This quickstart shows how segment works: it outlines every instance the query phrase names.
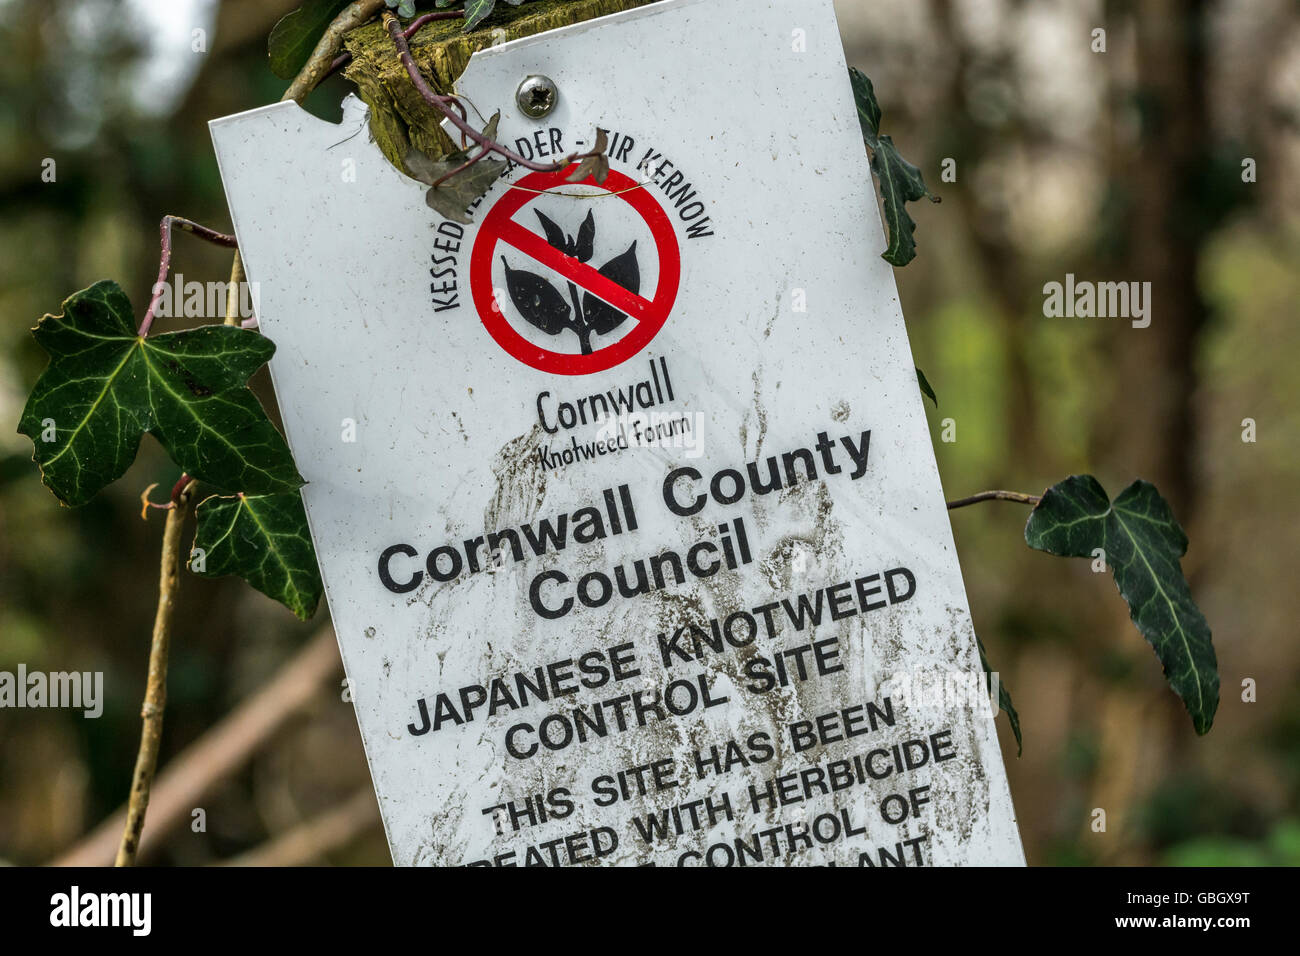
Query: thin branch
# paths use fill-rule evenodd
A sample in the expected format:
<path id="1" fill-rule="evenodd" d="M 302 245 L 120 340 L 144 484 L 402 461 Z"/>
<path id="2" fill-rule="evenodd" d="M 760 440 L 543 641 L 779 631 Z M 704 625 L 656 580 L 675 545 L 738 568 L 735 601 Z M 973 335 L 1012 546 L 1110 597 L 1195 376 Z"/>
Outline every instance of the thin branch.
<path id="1" fill-rule="evenodd" d="M 1041 496 L 1037 496 L 1015 492 L 994 490 L 979 493 L 966 498 L 958 499 L 947 504 L 948 510 L 953 510 L 981 502 L 997 500 L 1010 501 L 1033 506 L 1037 506 L 1042 500 Z"/>
<path id="2" fill-rule="evenodd" d="M 455 96 L 443 96 L 431 88 L 416 64 L 398 19 L 386 11 L 383 15 L 383 22 L 397 51 L 400 60 L 417 91 L 426 102 L 445 116 L 470 140 L 484 149 L 484 153 L 474 158 L 468 165 L 476 162 L 489 152 L 496 153 L 515 165 L 537 172 L 556 172 L 564 169 L 573 162 L 600 154 L 595 152 L 575 153 L 557 162 L 545 164 L 530 160 L 491 139 L 469 124 Z"/>
<path id="3" fill-rule="evenodd" d="M 193 810 L 203 805 L 204 799 L 242 767 L 249 759 L 276 736 L 292 719 L 313 704 L 342 668 L 333 629 L 325 626 L 262 686 L 161 769 L 153 788 L 147 825 L 140 839 L 139 857 L 147 858 L 175 828 L 189 821 Z M 91 833 L 53 862 L 60 866 L 102 866 L 111 863 L 126 816 L 125 807 L 98 825 Z"/>
<path id="4" fill-rule="evenodd" d="M 239 306 L 242 298 L 242 286 L 245 280 L 245 274 L 240 253 L 237 249 L 233 257 L 229 283 L 227 289 L 227 298 L 224 324 L 230 326 L 240 326 Z"/>
<path id="5" fill-rule="evenodd" d="M 172 229 L 177 228 L 209 242 L 229 248 L 237 248 L 237 242 L 234 236 L 220 233 L 185 218 L 168 215 L 162 218 L 160 225 L 161 248 L 159 272 L 146 313 L 137 333 L 142 339 L 147 336 L 154 320 L 157 307 L 162 297 L 169 273 L 172 250 Z"/>
<path id="6" fill-rule="evenodd" d="M 156 767 L 161 738 L 166 697 L 166 682 L 172 619 L 179 587 L 182 547 L 181 539 L 195 485 L 183 474 L 172 493 L 174 507 L 168 511 L 164 531 L 160 574 L 159 597 L 152 638 L 145 698 L 143 705 L 141 738 L 130 790 L 125 824 L 115 862 L 116 866 L 134 866 Z"/>
<path id="7" fill-rule="evenodd" d="M 385 0 L 356 0 L 340 12 L 321 37 L 304 67 L 300 71 L 282 97 L 282 101 L 293 100 L 301 104 L 306 97 L 332 69 L 335 56 L 341 45 L 344 34 L 364 24 L 385 7 Z"/>

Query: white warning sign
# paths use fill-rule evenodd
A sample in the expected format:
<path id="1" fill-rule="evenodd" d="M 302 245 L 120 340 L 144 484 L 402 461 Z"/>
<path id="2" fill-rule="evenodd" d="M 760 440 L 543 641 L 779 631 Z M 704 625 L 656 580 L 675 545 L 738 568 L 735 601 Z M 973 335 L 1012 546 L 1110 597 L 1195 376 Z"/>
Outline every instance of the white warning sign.
<path id="1" fill-rule="evenodd" d="M 349 102 L 340 128 L 284 103 L 213 122 L 213 135 L 262 330 L 278 346 L 271 368 L 288 438 L 307 484 L 303 495 L 395 863 L 448 865 L 782 865 L 909 866 L 1024 863 L 990 705 L 891 268 L 878 257 L 885 241 L 830 0 L 668 0 L 474 55 L 457 91 L 481 109 L 502 111 L 499 138 L 545 159 L 582 151 L 603 128 L 612 172 L 603 184 L 513 168 L 469 211 L 470 225 L 444 220 L 424 204 L 425 187 L 394 169 L 364 133 L 365 107 Z M 515 89 L 530 74 L 552 78 L 560 95 L 551 115 L 531 120 L 515 106 Z M 769 109 L 755 87 L 798 109 Z M 808 37 L 804 53 L 789 41 L 796 27 Z"/>

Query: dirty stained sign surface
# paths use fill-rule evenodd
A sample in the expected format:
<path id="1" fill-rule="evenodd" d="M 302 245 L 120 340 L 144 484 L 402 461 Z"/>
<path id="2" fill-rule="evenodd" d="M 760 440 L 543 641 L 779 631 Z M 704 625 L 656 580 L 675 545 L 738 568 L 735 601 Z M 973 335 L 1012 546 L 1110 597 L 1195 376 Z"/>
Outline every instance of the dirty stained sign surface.
<path id="1" fill-rule="evenodd" d="M 426 208 L 423 187 L 394 170 L 366 136 L 364 107 L 350 101 L 340 127 L 283 103 L 213 122 L 215 145 L 263 331 L 278 345 L 271 368 L 289 440 L 308 483 L 303 493 L 392 854 L 397 864 L 934 865 L 1024 862 L 926 421 L 891 270 L 830 0 L 671 0 L 475 54 L 458 89 L 482 111 L 502 110 L 500 138 L 542 162 L 591 146 L 596 126 L 608 130 L 612 174 L 603 187 L 514 168 L 457 225 Z M 540 121 L 525 118 L 514 101 L 520 80 L 537 73 L 555 80 L 559 106 Z M 779 91 L 780 110 L 755 97 L 755 90 Z"/>

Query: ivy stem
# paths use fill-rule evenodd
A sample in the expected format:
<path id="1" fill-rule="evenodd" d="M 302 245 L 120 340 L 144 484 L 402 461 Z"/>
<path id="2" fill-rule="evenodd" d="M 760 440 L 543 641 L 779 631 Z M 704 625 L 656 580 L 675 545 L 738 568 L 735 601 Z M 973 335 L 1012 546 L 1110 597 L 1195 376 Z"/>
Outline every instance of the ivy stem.
<path id="1" fill-rule="evenodd" d="M 114 866 L 131 866 L 135 863 L 156 768 L 162 733 L 171 627 L 180 580 L 182 535 L 196 485 L 189 476 L 183 474 L 171 493 L 173 506 L 167 513 L 163 538 L 158 601 L 152 637 L 145 697 L 141 711 L 142 723 L 141 737 L 129 795 L 126 822 Z"/>
<path id="2" fill-rule="evenodd" d="M 981 502 L 997 500 L 1010 501 L 1033 506 L 1037 506 L 1041 501 L 1042 497 L 1023 493 L 997 490 L 983 492 L 964 498 L 953 501 L 947 503 L 948 510 L 953 510 Z"/>
<path id="3" fill-rule="evenodd" d="M 172 250 L 172 231 L 173 227 L 192 234 L 206 241 L 229 248 L 238 248 L 235 236 L 220 233 L 182 217 L 167 215 L 162 218 L 160 225 L 161 248 L 159 272 L 146 313 L 137 333 L 140 338 L 147 337 L 155 317 L 157 306 L 161 300 L 169 273 Z"/>
<path id="4" fill-rule="evenodd" d="M 467 138 L 483 148 L 484 152 L 466 164 L 471 165 L 481 159 L 489 152 L 496 153 L 515 165 L 537 172 L 556 172 L 564 169 L 575 161 L 599 154 L 595 153 L 575 153 L 554 163 L 544 164 L 530 160 L 500 144 L 473 127 L 462 114 L 464 110 L 458 111 L 459 101 L 453 96 L 444 96 L 433 90 L 423 76 L 414 60 L 398 19 L 391 13 L 383 12 L 383 22 L 397 51 L 400 60 L 417 91 L 428 104 L 448 118 Z"/>

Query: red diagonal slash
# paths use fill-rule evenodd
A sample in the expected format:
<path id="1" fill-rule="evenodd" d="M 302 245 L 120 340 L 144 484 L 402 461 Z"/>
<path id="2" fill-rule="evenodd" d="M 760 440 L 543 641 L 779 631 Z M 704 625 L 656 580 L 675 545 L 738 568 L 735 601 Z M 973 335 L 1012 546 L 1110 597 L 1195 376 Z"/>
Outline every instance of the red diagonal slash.
<path id="1" fill-rule="evenodd" d="M 639 322 L 645 318 L 652 306 L 651 301 L 629 291 L 606 277 L 590 266 L 554 248 L 542 237 L 530 231 L 512 220 L 508 220 L 499 227 L 499 239 L 554 271 Z"/>

